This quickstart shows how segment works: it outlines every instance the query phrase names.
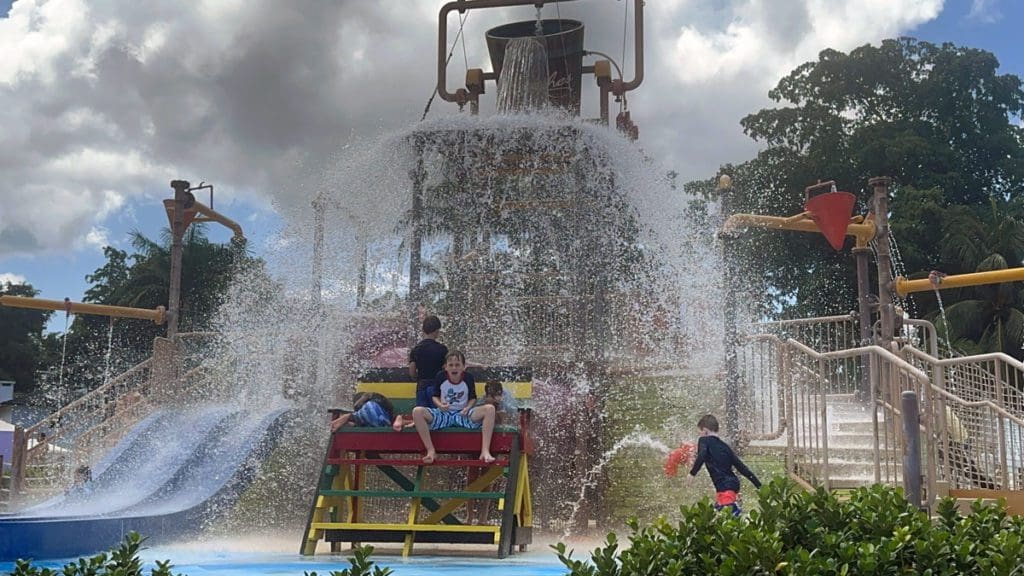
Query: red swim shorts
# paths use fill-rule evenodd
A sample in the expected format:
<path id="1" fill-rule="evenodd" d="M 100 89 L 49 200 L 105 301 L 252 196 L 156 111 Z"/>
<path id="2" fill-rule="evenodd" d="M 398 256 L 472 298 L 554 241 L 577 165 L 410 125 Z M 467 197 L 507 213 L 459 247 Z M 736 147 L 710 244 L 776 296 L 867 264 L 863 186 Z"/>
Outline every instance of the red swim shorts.
<path id="1" fill-rule="evenodd" d="M 716 501 L 719 506 L 726 506 L 736 504 L 738 495 L 736 491 L 728 490 L 716 492 Z"/>

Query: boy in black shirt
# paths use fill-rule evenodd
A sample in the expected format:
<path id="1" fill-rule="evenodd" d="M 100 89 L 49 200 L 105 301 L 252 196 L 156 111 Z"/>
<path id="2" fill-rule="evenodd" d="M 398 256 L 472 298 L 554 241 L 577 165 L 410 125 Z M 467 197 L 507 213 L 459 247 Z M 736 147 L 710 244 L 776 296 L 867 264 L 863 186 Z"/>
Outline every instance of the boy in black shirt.
<path id="1" fill-rule="evenodd" d="M 702 466 L 706 466 L 717 493 L 715 508 L 719 510 L 725 507 L 730 507 L 734 516 L 739 516 L 741 511 L 737 503 L 737 499 L 740 488 L 739 479 L 733 471 L 733 468 L 751 481 L 755 488 L 760 488 L 761 484 L 759 480 L 739 458 L 728 445 L 718 437 L 719 423 L 713 415 L 705 415 L 698 421 L 699 436 L 696 457 L 688 478 L 690 484 Z"/>
<path id="2" fill-rule="evenodd" d="M 416 392 L 417 406 L 434 407 L 431 399 L 436 375 L 443 370 L 445 359 L 448 353 L 448 348 L 443 344 L 437 341 L 442 324 L 436 315 L 429 315 L 424 318 L 422 326 L 423 339 L 410 350 L 408 367 L 410 376 L 417 382 Z"/>

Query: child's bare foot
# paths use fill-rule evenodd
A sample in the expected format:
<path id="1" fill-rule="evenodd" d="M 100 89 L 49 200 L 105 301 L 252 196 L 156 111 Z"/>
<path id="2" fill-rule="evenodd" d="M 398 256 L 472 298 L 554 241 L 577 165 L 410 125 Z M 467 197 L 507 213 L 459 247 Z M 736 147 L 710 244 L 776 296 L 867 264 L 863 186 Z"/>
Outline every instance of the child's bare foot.
<path id="1" fill-rule="evenodd" d="M 393 423 L 392 427 L 395 432 L 400 432 L 404 425 L 404 421 L 402 415 L 397 415 Z"/>
<path id="2" fill-rule="evenodd" d="M 407 428 L 414 428 L 415 426 L 415 422 L 414 420 L 404 421 L 404 427 Z"/>
<path id="3" fill-rule="evenodd" d="M 490 463 L 495 462 L 496 458 L 488 452 L 482 452 L 479 459 L 486 463 Z"/>
<path id="4" fill-rule="evenodd" d="M 422 460 L 423 464 L 431 464 L 435 461 L 436 455 L 434 451 L 429 451 L 424 457 Z"/>
<path id="5" fill-rule="evenodd" d="M 345 414 L 331 421 L 330 428 L 331 432 L 335 432 L 340 428 L 346 425 L 348 421 L 348 416 L 349 415 Z"/>

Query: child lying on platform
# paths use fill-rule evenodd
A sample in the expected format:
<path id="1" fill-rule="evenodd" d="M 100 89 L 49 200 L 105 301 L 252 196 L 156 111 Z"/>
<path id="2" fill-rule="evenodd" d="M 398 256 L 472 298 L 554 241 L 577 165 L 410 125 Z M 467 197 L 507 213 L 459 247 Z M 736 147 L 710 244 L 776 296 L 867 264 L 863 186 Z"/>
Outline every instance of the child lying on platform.
<path id="1" fill-rule="evenodd" d="M 477 405 L 475 386 L 469 386 L 465 380 L 465 357 L 460 351 L 452 351 L 447 354 L 445 362 L 445 370 L 447 377 L 434 392 L 433 398 L 434 408 L 419 406 L 415 407 L 412 414 L 414 425 L 427 451 L 423 461 L 426 465 L 432 463 L 436 457 L 436 452 L 429 432 L 447 427 L 459 427 L 471 429 L 482 429 L 482 441 L 480 459 L 487 463 L 495 461 L 489 450 L 495 423 L 495 406 L 491 404 Z"/>
<path id="2" fill-rule="evenodd" d="M 390 426 L 401 428 L 401 416 L 395 416 L 392 403 L 385 397 L 379 393 L 359 392 L 353 396 L 353 412 L 343 414 L 331 421 L 331 432 L 336 431 L 343 426 L 383 427 Z"/>

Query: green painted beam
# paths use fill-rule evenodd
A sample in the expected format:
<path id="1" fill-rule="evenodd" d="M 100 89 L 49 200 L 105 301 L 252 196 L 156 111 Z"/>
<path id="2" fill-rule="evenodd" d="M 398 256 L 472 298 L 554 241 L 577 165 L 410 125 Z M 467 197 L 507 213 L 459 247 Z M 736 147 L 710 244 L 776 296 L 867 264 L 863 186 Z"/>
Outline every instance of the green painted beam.
<path id="1" fill-rule="evenodd" d="M 319 495 L 324 496 L 349 496 L 367 498 L 377 497 L 384 498 L 426 498 L 449 499 L 453 498 L 462 499 L 484 499 L 497 500 L 505 497 L 505 493 L 495 492 L 471 492 L 449 491 L 406 491 L 384 490 L 320 490 Z"/>

